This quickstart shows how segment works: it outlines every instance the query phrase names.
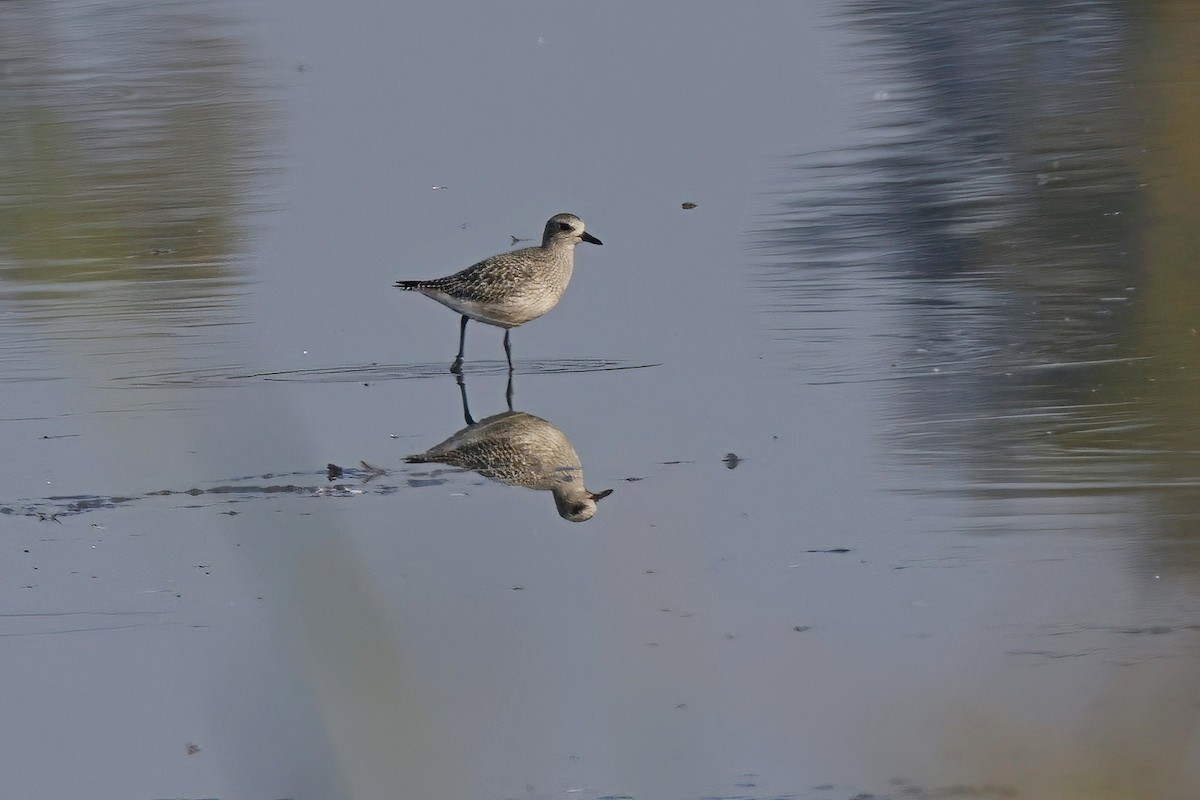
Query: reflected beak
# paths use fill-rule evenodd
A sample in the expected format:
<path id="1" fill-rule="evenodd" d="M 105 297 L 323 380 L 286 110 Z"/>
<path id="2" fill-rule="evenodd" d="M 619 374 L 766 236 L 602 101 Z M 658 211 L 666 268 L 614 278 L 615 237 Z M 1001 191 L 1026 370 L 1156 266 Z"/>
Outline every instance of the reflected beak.
<path id="1" fill-rule="evenodd" d="M 598 245 L 604 244 L 598 239 L 585 231 L 581 235 L 582 241 L 587 242 Z"/>
<path id="2" fill-rule="evenodd" d="M 588 497 L 592 500 L 597 502 L 613 493 L 613 489 L 608 489 L 602 491 L 598 493 L 588 493 Z M 598 244 L 600 242 L 595 242 Z"/>

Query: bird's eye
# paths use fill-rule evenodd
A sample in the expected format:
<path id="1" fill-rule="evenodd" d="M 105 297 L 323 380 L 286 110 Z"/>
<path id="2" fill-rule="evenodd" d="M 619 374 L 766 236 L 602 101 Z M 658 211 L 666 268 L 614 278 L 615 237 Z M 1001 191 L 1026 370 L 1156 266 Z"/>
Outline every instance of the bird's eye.
<path id="1" fill-rule="evenodd" d="M 572 230 L 572 224 L 565 222 L 560 222 L 559 225 L 560 230 L 568 231 Z"/>

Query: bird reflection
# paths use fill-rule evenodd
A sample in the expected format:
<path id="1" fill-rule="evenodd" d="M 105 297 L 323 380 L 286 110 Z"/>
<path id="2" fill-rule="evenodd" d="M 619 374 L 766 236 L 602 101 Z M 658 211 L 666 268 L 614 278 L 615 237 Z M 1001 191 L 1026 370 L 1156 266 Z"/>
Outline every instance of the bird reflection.
<path id="1" fill-rule="evenodd" d="M 476 472 L 487 478 L 504 484 L 551 491 L 560 517 L 575 522 L 586 521 L 594 516 L 598 501 L 612 493 L 611 489 L 595 493 L 586 490 L 579 456 L 562 430 L 548 421 L 527 413 L 514 411 L 512 405 L 512 378 L 510 374 L 506 395 L 509 410 L 477 421 L 470 415 L 464 378 L 457 374 L 456 379 L 460 390 L 466 427 L 426 452 L 406 457 L 407 463 L 440 463 Z"/>

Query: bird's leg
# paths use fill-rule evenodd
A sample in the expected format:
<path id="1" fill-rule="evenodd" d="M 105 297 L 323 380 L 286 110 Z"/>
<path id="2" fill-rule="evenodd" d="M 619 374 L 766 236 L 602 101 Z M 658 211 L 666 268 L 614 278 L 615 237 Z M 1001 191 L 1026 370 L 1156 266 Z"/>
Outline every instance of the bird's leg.
<path id="1" fill-rule="evenodd" d="M 506 393 L 506 398 L 508 409 L 509 411 L 513 411 L 513 374 L 511 370 L 509 371 Z"/>
<path id="2" fill-rule="evenodd" d="M 509 375 L 511 376 L 513 370 L 513 366 L 511 356 L 510 330 L 505 328 L 505 332 L 503 342 L 508 364 Z"/>
<path id="3" fill-rule="evenodd" d="M 475 424 L 475 421 L 470 413 L 468 403 L 465 382 L 461 374 L 460 372 L 456 376 L 456 381 L 460 390 L 461 396 L 465 423 L 469 426 Z"/>
<path id="4" fill-rule="evenodd" d="M 468 317 L 464 315 L 461 319 L 460 330 L 460 344 L 456 358 L 450 369 L 452 373 L 461 375 L 462 371 L 462 366 L 464 358 L 465 334 L 468 321 Z"/>

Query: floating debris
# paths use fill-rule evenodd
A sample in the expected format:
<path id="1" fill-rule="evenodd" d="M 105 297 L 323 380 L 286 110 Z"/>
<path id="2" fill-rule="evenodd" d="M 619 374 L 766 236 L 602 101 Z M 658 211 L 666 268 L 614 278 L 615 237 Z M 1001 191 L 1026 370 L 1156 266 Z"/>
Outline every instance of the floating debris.
<path id="1" fill-rule="evenodd" d="M 683 202 L 680 207 L 684 210 L 690 210 L 696 208 L 697 204 L 693 202 Z"/>
<path id="2" fill-rule="evenodd" d="M 364 461 L 360 460 L 360 464 L 363 470 L 368 474 L 366 480 L 370 480 L 376 477 L 383 476 L 388 474 L 388 470 L 368 463 Z"/>
<path id="3" fill-rule="evenodd" d="M 342 467 L 332 463 L 327 463 L 327 480 L 332 481 L 344 477 L 344 471 Z"/>
<path id="4" fill-rule="evenodd" d="M 744 460 L 732 452 L 730 452 L 722 459 L 728 469 L 732 471 L 734 469 Z"/>

